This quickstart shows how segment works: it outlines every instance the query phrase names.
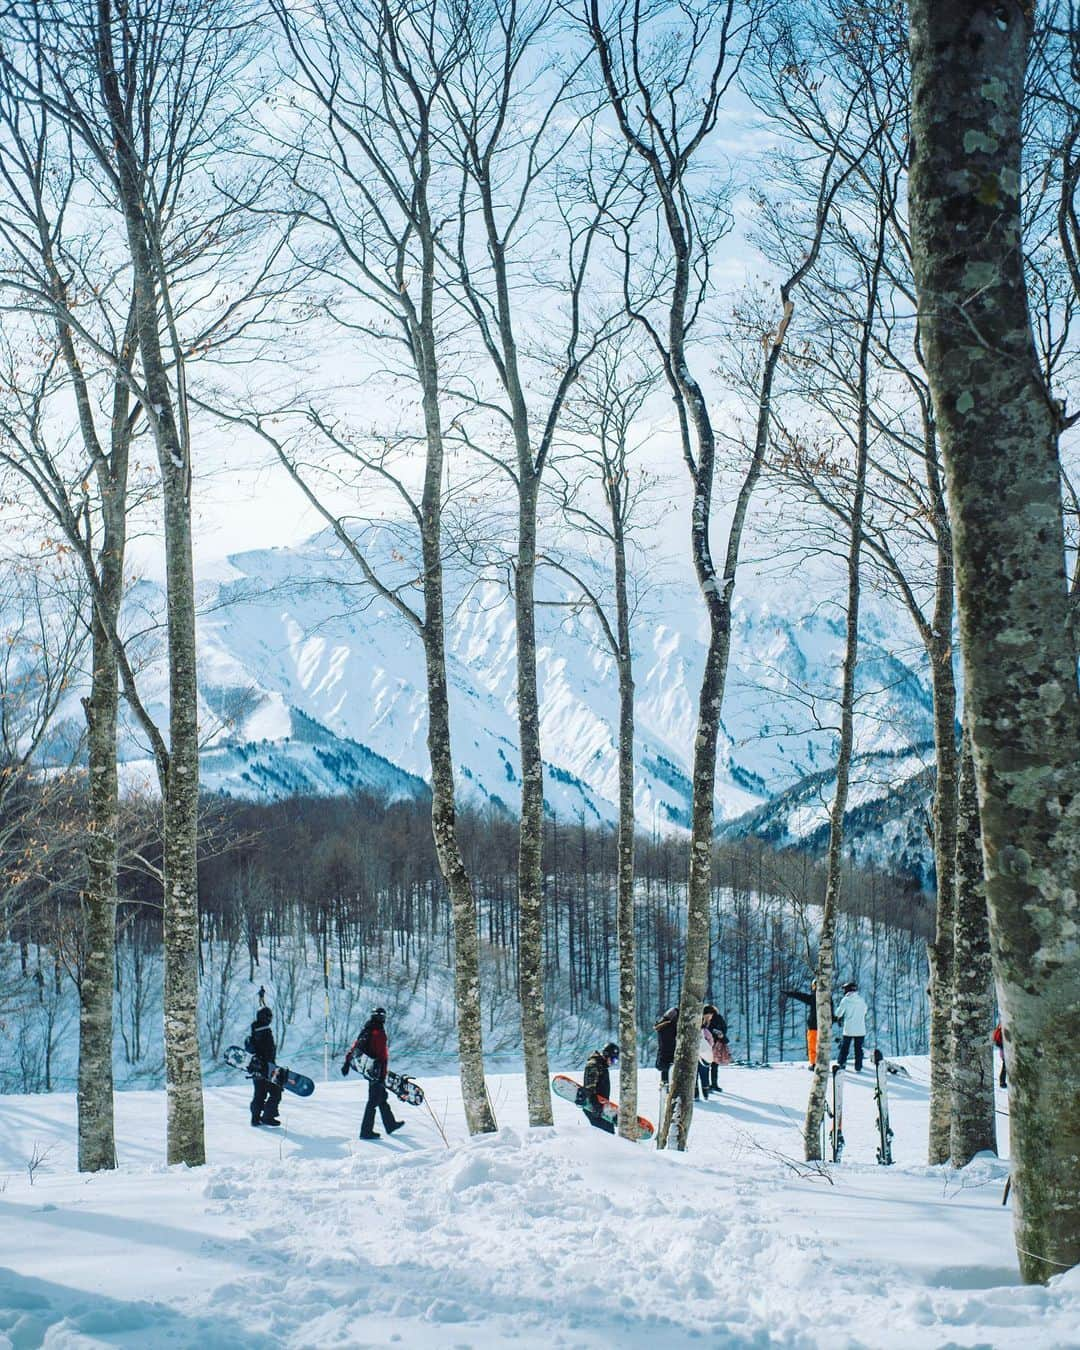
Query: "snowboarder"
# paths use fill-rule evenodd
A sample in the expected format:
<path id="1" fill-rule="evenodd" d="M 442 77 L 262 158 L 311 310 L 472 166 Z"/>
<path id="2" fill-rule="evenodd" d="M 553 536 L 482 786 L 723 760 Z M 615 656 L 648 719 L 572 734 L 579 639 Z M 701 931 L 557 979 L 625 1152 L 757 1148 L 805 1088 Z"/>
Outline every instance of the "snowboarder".
<path id="1" fill-rule="evenodd" d="M 713 1038 L 713 1047 L 709 1086 L 710 1092 L 723 1092 L 718 1083 L 718 1067 L 732 1062 L 728 1046 L 727 1025 L 726 1020 L 713 1005 L 706 1005 L 705 1011 L 710 1017 L 706 1025 Z"/>
<path id="2" fill-rule="evenodd" d="M 279 1126 L 278 1110 L 282 1095 L 282 1086 L 267 1079 L 268 1066 L 276 1061 L 276 1045 L 272 1030 L 272 1009 L 264 1004 L 258 1009 L 249 1034 L 245 1042 L 244 1049 L 261 1063 L 262 1073 L 252 1073 L 253 1095 L 250 1105 L 251 1125 Z"/>
<path id="3" fill-rule="evenodd" d="M 655 1066 L 660 1072 L 662 1085 L 666 1087 L 669 1082 L 669 1073 L 675 1057 L 678 1011 L 677 1006 L 668 1009 L 653 1026 L 658 1036 L 658 1047 Z"/>
<path id="4" fill-rule="evenodd" d="M 610 1079 L 609 1068 L 618 1062 L 619 1054 L 618 1046 L 610 1041 L 602 1049 L 591 1054 L 585 1064 L 583 1089 L 585 1100 L 582 1106 L 591 1125 L 611 1134 L 615 1134 L 615 1123 L 603 1118 L 601 1099 L 610 1099 Z"/>
<path id="5" fill-rule="evenodd" d="M 372 1013 L 346 1054 L 341 1070 L 343 1077 L 348 1075 L 354 1058 L 367 1057 L 374 1062 L 375 1072 L 369 1079 L 368 1097 L 361 1125 L 359 1137 L 365 1140 L 380 1139 L 381 1135 L 373 1129 L 377 1108 L 388 1136 L 401 1128 L 406 1122 L 396 1120 L 389 1105 L 385 1081 L 389 1063 L 389 1045 L 385 1030 L 386 1009 L 378 1007 Z"/>
<path id="6" fill-rule="evenodd" d="M 863 1064 L 863 1045 L 866 1032 L 867 1004 L 858 992 L 857 981 L 851 980 L 843 986 L 843 997 L 836 1009 L 833 1021 L 840 1024 L 842 1037 L 838 1064 L 841 1071 L 846 1068 L 850 1048 L 854 1043 L 855 1072 L 860 1074 Z"/>
<path id="7" fill-rule="evenodd" d="M 999 1086 L 1003 1089 L 1007 1089 L 1007 1073 L 1004 1053 L 1003 1028 L 1001 1021 L 995 1026 L 992 1036 L 992 1041 L 999 1051 L 1001 1062 L 999 1078 Z"/>
<path id="8" fill-rule="evenodd" d="M 817 981 L 813 980 L 809 993 L 799 990 L 790 989 L 780 991 L 781 1011 L 784 1003 L 789 998 L 807 1006 L 806 1023 L 806 1043 L 809 1068 L 813 1069 L 816 1063 L 818 1036 L 817 1003 L 816 991 Z"/>

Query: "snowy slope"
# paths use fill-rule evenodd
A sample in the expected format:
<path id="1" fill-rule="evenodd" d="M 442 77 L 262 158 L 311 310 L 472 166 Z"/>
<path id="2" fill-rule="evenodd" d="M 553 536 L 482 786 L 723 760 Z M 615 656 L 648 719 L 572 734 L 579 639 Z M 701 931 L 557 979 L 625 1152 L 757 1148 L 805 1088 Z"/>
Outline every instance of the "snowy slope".
<path id="1" fill-rule="evenodd" d="M 74 1173 L 74 1108 L 71 1096 L 0 1097 L 0 1345 L 67 1347 L 407 1346 L 412 1347 L 616 1347 L 639 1350 L 703 1345 L 900 1350 L 951 1345 L 1038 1350 L 1075 1346 L 1080 1317 L 1080 1270 L 1056 1278 L 1047 1289 L 1018 1286 L 1008 1210 L 1000 1205 L 1005 1165 L 986 1156 L 962 1172 L 921 1166 L 926 1129 L 925 1063 L 910 1061 L 915 1079 L 892 1090 L 897 1166 L 875 1167 L 871 1087 L 866 1077 L 849 1079 L 844 1164 L 813 1171 L 798 1165 L 800 1119 L 810 1076 L 799 1066 L 724 1071 L 725 1094 L 696 1110 L 690 1152 L 681 1156 L 603 1136 L 570 1104 L 555 1100 L 555 1129 L 527 1130 L 521 1075 L 489 1080 L 501 1133 L 469 1142 L 464 1134 L 456 1080 L 433 1078 L 425 1086 L 451 1141 L 445 1148 L 425 1110 L 397 1106 L 408 1127 L 391 1141 L 361 1145 L 355 1137 L 363 1090 L 353 1081 L 320 1082 L 307 1102 L 286 1096 L 283 1132 L 248 1127 L 243 1085 L 207 1092 L 209 1166 L 196 1170 L 162 1165 L 165 1107 L 161 1092 L 118 1095 L 120 1172 L 87 1177 Z M 655 1114 L 656 1074 L 643 1075 L 642 1110 Z M 26 1162 L 45 1154 L 31 1182 Z"/>
<path id="2" fill-rule="evenodd" d="M 340 792 L 359 786 L 392 796 L 417 792 L 427 772 L 425 688 L 421 640 L 399 613 L 359 582 L 356 566 L 325 533 L 300 546 L 239 554 L 204 589 L 200 636 L 202 724 L 210 739 L 202 770 L 206 788 L 236 795 L 278 797 L 297 791 Z M 821 698 L 836 688 L 844 638 L 838 615 L 809 584 L 767 582 L 748 573 L 735 607 L 731 667 L 725 700 L 717 790 L 718 816 L 729 821 L 761 807 L 805 776 L 826 769 L 832 754 L 831 710 Z M 573 604 L 574 585 L 550 573 L 541 582 L 538 637 L 547 805 L 562 818 L 613 821 L 617 796 L 617 689 L 614 665 L 591 616 Z M 689 577 L 652 588 L 638 612 L 636 630 L 637 811 L 642 829 L 662 829 L 689 823 L 691 759 L 704 646 L 702 606 Z M 456 754 L 462 788 L 475 801 L 514 811 L 520 790 L 516 737 L 513 606 L 505 587 L 448 565 L 449 665 Z M 883 609 L 868 611 L 863 634 L 858 745 L 868 765 L 906 755 L 929 739 L 929 693 L 903 622 Z M 365 536 L 370 554 L 409 602 L 420 609 L 415 578 L 396 531 L 387 525 Z M 160 659 L 146 670 L 151 705 L 163 711 L 165 681 Z M 129 780 L 149 768 L 134 735 L 126 748 Z M 152 587 L 144 583 L 137 598 L 144 611 L 155 608 Z M 608 579 L 594 568 L 589 583 L 602 592 Z M 784 827 L 793 838 L 804 828 L 793 818 Z"/>

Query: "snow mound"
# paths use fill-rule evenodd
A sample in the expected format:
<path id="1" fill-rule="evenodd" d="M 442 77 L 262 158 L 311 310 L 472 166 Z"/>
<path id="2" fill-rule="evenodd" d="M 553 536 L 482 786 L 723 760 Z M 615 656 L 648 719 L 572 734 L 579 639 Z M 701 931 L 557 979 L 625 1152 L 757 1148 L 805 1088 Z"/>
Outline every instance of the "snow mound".
<path id="1" fill-rule="evenodd" d="M 696 1109 L 688 1154 L 662 1153 L 594 1131 L 573 1104 L 555 1100 L 555 1128 L 529 1130 L 521 1075 L 492 1076 L 488 1084 L 501 1129 L 490 1137 L 466 1138 L 456 1079 L 426 1081 L 430 1111 L 394 1104 L 407 1129 L 372 1144 L 356 1140 L 364 1087 L 348 1082 L 319 1083 L 312 1100 L 285 1097 L 282 1131 L 250 1129 L 243 1085 L 207 1092 L 207 1168 L 163 1167 L 164 1094 L 137 1092 L 118 1094 L 120 1171 L 86 1178 L 74 1172 L 74 1102 L 69 1095 L 0 1098 L 0 1346 L 240 1346 L 269 1346 L 604 1347 L 777 1346 L 913 1350 L 923 1346 L 1075 1347 L 1080 1315 L 1080 1270 L 1033 1289 L 1018 1285 L 1008 1211 L 1000 1202 L 1007 1164 L 983 1154 L 964 1170 L 925 1167 L 926 1065 L 911 1059 L 912 1078 L 890 1084 L 897 1165 L 876 1167 L 871 1075 L 850 1076 L 845 1105 L 846 1154 L 840 1167 L 802 1164 L 798 1136 L 810 1077 L 799 1064 L 723 1070 L 724 1093 Z M 640 1110 L 653 1117 L 658 1103 L 655 1071 L 642 1073 Z"/>

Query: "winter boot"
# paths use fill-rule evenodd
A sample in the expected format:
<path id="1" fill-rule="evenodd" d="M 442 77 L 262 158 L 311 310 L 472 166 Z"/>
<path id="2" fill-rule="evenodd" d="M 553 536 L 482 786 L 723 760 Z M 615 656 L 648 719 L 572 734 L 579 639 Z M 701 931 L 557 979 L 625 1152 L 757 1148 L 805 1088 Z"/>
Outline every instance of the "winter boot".
<path id="1" fill-rule="evenodd" d="M 366 1131 L 368 1132 L 360 1131 L 359 1138 L 363 1140 L 376 1140 L 381 1138 L 380 1133 L 375 1131 Z"/>
<path id="2" fill-rule="evenodd" d="M 262 1115 L 260 1122 L 262 1125 L 278 1127 L 281 1123 L 279 1119 L 275 1116 L 271 1117 L 272 1116 Z"/>
<path id="3" fill-rule="evenodd" d="M 404 1126 L 405 1122 L 404 1120 L 396 1121 L 386 1127 L 386 1131 L 388 1135 L 391 1135 Z"/>

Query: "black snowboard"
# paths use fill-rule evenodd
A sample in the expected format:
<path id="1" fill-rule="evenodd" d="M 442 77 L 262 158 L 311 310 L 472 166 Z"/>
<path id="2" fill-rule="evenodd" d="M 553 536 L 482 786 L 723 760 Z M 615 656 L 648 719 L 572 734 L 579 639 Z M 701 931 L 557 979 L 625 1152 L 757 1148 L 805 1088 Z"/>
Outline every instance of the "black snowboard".
<path id="1" fill-rule="evenodd" d="M 223 1058 L 230 1066 L 245 1069 L 249 1076 L 262 1078 L 299 1096 L 307 1097 L 313 1094 L 315 1085 L 313 1080 L 286 1067 L 272 1063 L 268 1064 L 238 1046 L 230 1046 L 225 1050 Z"/>
<path id="2" fill-rule="evenodd" d="M 410 1105 L 417 1106 L 424 1104 L 425 1098 L 423 1090 L 417 1082 L 407 1075 L 402 1075 L 388 1069 L 383 1080 L 388 1092 Z M 374 1061 L 363 1055 L 359 1061 L 355 1059 L 350 1061 L 350 1065 L 370 1081 L 378 1081 L 380 1076 L 376 1069 Z"/>

